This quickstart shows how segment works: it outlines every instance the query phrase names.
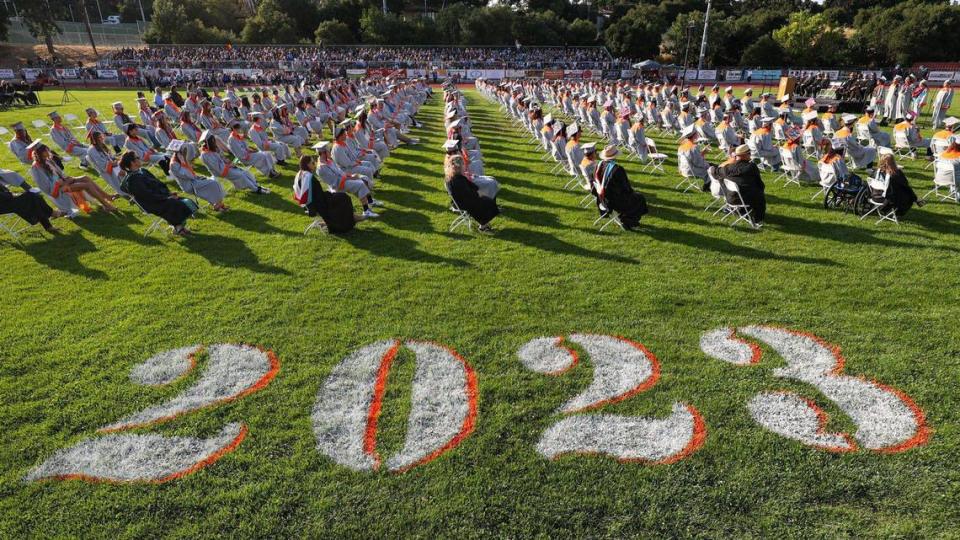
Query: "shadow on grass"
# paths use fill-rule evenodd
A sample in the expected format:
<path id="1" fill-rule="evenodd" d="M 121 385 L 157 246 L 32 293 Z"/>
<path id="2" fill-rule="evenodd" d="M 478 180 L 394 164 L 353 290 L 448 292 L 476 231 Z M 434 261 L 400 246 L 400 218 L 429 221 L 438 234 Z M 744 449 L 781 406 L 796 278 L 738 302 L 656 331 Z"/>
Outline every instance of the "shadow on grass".
<path id="1" fill-rule="evenodd" d="M 604 261 L 610 261 L 631 264 L 640 262 L 630 258 L 589 249 L 567 242 L 547 233 L 526 229 L 505 228 L 497 231 L 495 238 L 524 245 L 530 247 L 562 255 L 570 255 Z"/>
<path id="2" fill-rule="evenodd" d="M 254 252 L 241 240 L 229 236 L 196 234 L 182 239 L 181 244 L 190 251 L 208 260 L 212 265 L 230 268 L 243 268 L 255 272 L 269 274 L 290 275 L 290 272 L 282 268 L 262 263 Z"/>
<path id="3" fill-rule="evenodd" d="M 80 256 L 87 253 L 93 253 L 97 251 L 96 245 L 82 235 L 80 231 L 72 231 L 66 234 L 55 236 L 45 241 L 27 243 L 23 251 L 32 257 L 39 263 L 53 269 L 92 279 L 103 280 L 108 277 L 105 272 L 84 266 L 79 260 Z"/>
<path id="4" fill-rule="evenodd" d="M 419 244 L 413 240 L 388 234 L 382 229 L 361 229 L 352 234 L 343 236 L 344 240 L 356 248 L 370 252 L 374 257 L 385 257 L 419 263 L 448 265 L 460 268 L 468 268 L 473 266 L 466 261 L 433 254 L 420 249 Z"/>
<path id="5" fill-rule="evenodd" d="M 255 232 L 271 234 L 278 234 L 286 236 L 301 236 L 293 232 L 279 228 L 269 223 L 266 217 L 262 215 L 236 208 L 230 210 L 218 215 L 217 219 L 232 225 L 240 229 Z"/>

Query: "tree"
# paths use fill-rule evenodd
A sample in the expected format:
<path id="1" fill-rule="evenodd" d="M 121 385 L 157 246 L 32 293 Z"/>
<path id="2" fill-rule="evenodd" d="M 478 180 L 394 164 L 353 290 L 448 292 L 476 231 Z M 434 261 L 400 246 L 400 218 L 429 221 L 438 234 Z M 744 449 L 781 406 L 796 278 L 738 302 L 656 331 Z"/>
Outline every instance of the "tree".
<path id="1" fill-rule="evenodd" d="M 682 62 L 685 55 L 695 67 L 697 62 L 704 25 L 704 13 L 698 10 L 678 15 L 662 37 L 661 48 L 665 54 L 671 56 L 674 62 Z M 707 39 L 706 64 L 715 65 L 719 64 L 726 55 L 726 37 L 729 33 L 730 21 L 724 16 L 711 14 Z M 690 28 L 688 40 L 688 27 Z"/>
<path id="2" fill-rule="evenodd" d="M 438 33 L 438 38 L 440 43 L 448 45 L 454 45 L 462 43 L 462 30 L 461 23 L 473 9 L 465 3 L 458 2 L 441 9 L 437 14 L 435 20 L 435 26 Z"/>
<path id="3" fill-rule="evenodd" d="M 295 22 L 283 12 L 277 0 L 263 0 L 258 7 L 256 15 L 248 19 L 241 33 L 243 41 L 250 44 L 280 44 L 295 41 L 296 34 L 295 29 Z"/>
<path id="4" fill-rule="evenodd" d="M 314 0 L 277 0 L 281 11 L 286 15 L 294 22 L 293 26 L 296 32 L 295 39 L 291 36 L 287 37 L 287 43 L 294 42 L 304 39 L 313 41 L 315 31 L 320 23 L 324 20 L 319 17 L 320 10 L 317 4 Z"/>
<path id="5" fill-rule="evenodd" d="M 9 14 L 6 10 L 4 5 L 0 5 L 0 41 L 5 41 L 8 39 L 9 19 Z"/>
<path id="6" fill-rule="evenodd" d="M 573 46 L 584 46 L 595 45 L 597 40 L 597 29 L 595 24 L 584 19 L 576 19 L 567 27 L 567 44 Z"/>
<path id="7" fill-rule="evenodd" d="M 781 67 L 783 64 L 783 59 L 784 51 L 777 42 L 769 35 L 762 36 L 745 50 L 739 62 L 741 66 L 756 67 Z"/>
<path id="8" fill-rule="evenodd" d="M 855 49 L 866 51 L 870 58 L 882 65 L 897 63 L 905 65 L 920 61 L 955 60 L 957 47 L 960 42 L 960 7 L 944 4 L 931 4 L 918 0 L 900 3 L 888 9 L 876 8 L 861 11 L 856 17 L 857 33 L 853 39 Z"/>
<path id="9" fill-rule="evenodd" d="M 355 43 L 355 38 L 349 27 L 339 20 L 322 21 L 318 26 L 314 35 L 316 43 L 324 45 L 345 44 L 351 44 Z"/>
<path id="10" fill-rule="evenodd" d="M 649 4 L 640 4 L 630 10 L 622 17 L 607 27 L 603 34 L 607 46 L 615 55 L 637 58 L 650 58 L 655 56 L 659 53 L 660 36 L 666 28 L 666 22 L 662 17 L 657 7 Z"/>
<path id="11" fill-rule="evenodd" d="M 46 1 L 23 2 L 18 5 L 20 17 L 30 33 L 34 37 L 43 39 L 48 51 L 51 56 L 56 55 L 53 43 L 53 36 L 63 33 L 56 21 L 65 18 L 66 4 L 60 0 Z"/>
<path id="12" fill-rule="evenodd" d="M 361 18 L 360 22 L 362 41 L 368 43 L 385 45 L 390 44 L 396 45 L 411 44 L 416 40 L 416 29 L 414 25 L 392 13 L 385 13 L 373 8 L 368 8 Z"/>
<path id="13" fill-rule="evenodd" d="M 362 0 L 322 0 L 319 5 L 318 18 L 323 21 L 330 20 L 337 20 L 348 26 L 356 41 L 360 36 L 360 19 L 366 3 Z"/>
<path id="14" fill-rule="evenodd" d="M 552 10 L 540 13 L 536 12 L 524 14 L 513 19 L 512 33 L 521 44 L 537 46 L 565 44 L 566 24 Z"/>
<path id="15" fill-rule="evenodd" d="M 509 7 L 504 5 L 498 5 L 491 7 L 485 7 L 474 10 L 467 15 L 461 22 L 462 35 L 461 44 L 468 45 L 491 45 L 510 46 L 514 44 L 513 21 L 516 16 L 515 12 Z"/>
<path id="16" fill-rule="evenodd" d="M 838 29 L 830 27 L 822 13 L 814 15 L 806 11 L 792 13 L 787 24 L 773 32 L 772 36 L 787 53 L 788 58 L 793 65 L 806 66 L 832 66 L 841 61 L 846 45 L 845 37 Z"/>

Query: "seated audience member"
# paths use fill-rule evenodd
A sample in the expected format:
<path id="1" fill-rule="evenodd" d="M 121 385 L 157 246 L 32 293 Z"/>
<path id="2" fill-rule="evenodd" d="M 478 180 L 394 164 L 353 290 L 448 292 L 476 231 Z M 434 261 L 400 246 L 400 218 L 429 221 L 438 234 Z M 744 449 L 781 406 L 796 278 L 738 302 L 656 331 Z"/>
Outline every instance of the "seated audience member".
<path id="1" fill-rule="evenodd" d="M 885 198 L 887 203 L 882 210 L 887 211 L 891 206 L 898 217 L 903 217 L 915 202 L 919 208 L 924 205 L 910 186 L 904 173 L 897 165 L 892 153 L 881 152 L 877 174 L 887 182 L 887 188 Z M 871 190 L 874 197 L 882 195 Z"/>
<path id="2" fill-rule="evenodd" d="M 484 232 L 491 232 L 490 221 L 498 215 L 500 211 L 494 199 L 481 195 L 479 187 L 464 174 L 464 165 L 463 158 L 457 154 L 448 158 L 445 163 L 445 179 L 446 189 L 458 208 L 467 213 L 480 224 L 479 229 Z"/>
<path id="3" fill-rule="evenodd" d="M 118 159 L 106 142 L 106 136 L 103 132 L 97 131 L 92 131 L 87 134 L 91 144 L 88 149 L 87 154 L 88 161 L 93 168 L 108 184 L 115 192 L 121 195 L 125 195 L 120 187 L 121 179 L 119 174 L 121 171 L 118 165 Z"/>
<path id="4" fill-rule="evenodd" d="M 331 155 L 331 144 L 327 141 L 321 141 L 311 147 L 318 152 L 318 163 L 314 172 L 332 191 L 351 193 L 359 199 L 363 208 L 363 218 L 376 218 L 380 216 L 371 210 L 369 206 L 383 206 L 383 204 L 373 198 L 371 181 L 368 177 L 355 173 L 345 172 L 333 159 Z"/>
<path id="5" fill-rule="evenodd" d="M 159 152 L 155 152 L 151 145 L 149 144 L 140 137 L 139 125 L 135 124 L 129 124 L 126 128 L 127 139 L 124 144 L 124 148 L 129 151 L 133 151 L 141 161 L 151 164 L 155 164 L 159 166 L 165 174 L 169 173 L 169 157 L 164 154 Z"/>
<path id="6" fill-rule="evenodd" d="M 321 217 L 330 233 L 345 233 L 354 229 L 356 223 L 365 219 L 363 215 L 354 214 L 352 203 L 348 195 L 342 192 L 331 192 L 322 185 L 316 174 L 316 164 L 311 156 L 304 155 L 299 158 L 299 170 L 294 179 L 293 188 L 294 198 L 299 204 L 307 209 L 308 215 Z"/>
<path id="7" fill-rule="evenodd" d="M 251 151 L 248 144 L 244 126 L 239 122 L 232 122 L 228 142 L 228 146 L 232 154 L 244 165 L 251 166 L 269 178 L 275 178 L 280 176 L 276 169 L 277 158 L 272 154 L 264 151 Z"/>
<path id="8" fill-rule="evenodd" d="M 446 152 L 445 160 L 449 160 L 455 157 L 459 157 L 464 166 L 463 174 L 473 183 L 477 186 L 483 196 L 496 200 L 497 195 L 500 187 L 498 182 L 495 178 L 481 174 L 476 173 L 470 166 L 473 161 L 467 156 L 468 152 L 463 150 L 458 140 L 452 139 L 444 143 L 443 148 Z"/>
<path id="9" fill-rule="evenodd" d="M 201 161 L 213 176 L 229 180 L 237 190 L 248 190 L 260 194 L 269 194 L 271 190 L 258 184 L 253 174 L 244 168 L 236 167 L 222 155 L 217 136 L 212 131 L 203 131 L 200 137 L 201 145 Z"/>
<path id="10" fill-rule="evenodd" d="M 48 233 L 57 234 L 61 231 L 52 224 L 49 220 L 62 216 L 62 212 L 52 210 L 40 194 L 32 189 L 22 176 L 12 170 L 0 169 L 0 215 L 14 213 L 32 225 L 39 223 Z M 14 195 L 6 186 L 18 186 L 24 190 L 20 195 Z"/>
<path id="11" fill-rule="evenodd" d="M 54 111 L 48 114 L 52 121 L 52 124 L 49 136 L 66 154 L 80 158 L 80 167 L 83 168 L 87 167 L 86 157 L 87 147 L 79 142 L 74 135 L 71 129 L 63 124 L 63 119 L 58 112 Z"/>
<path id="12" fill-rule="evenodd" d="M 73 177 L 65 174 L 52 160 L 49 148 L 38 141 L 34 141 L 32 145 L 34 160 L 30 172 L 35 184 L 52 198 L 57 206 L 66 213 L 73 213 L 73 205 L 88 211 L 89 207 L 85 197 L 88 195 L 98 201 L 104 210 L 112 213 L 120 211 L 110 202 L 117 197 L 112 197 L 105 192 L 88 176 Z M 62 195 L 68 193 L 68 198 Z"/>
<path id="13" fill-rule="evenodd" d="M 857 120 L 857 116 L 850 114 L 844 114 L 841 118 L 844 126 L 835 133 L 835 137 L 842 141 L 846 152 L 852 159 L 856 168 L 866 169 L 870 169 L 874 166 L 877 156 L 877 148 L 861 145 L 857 140 L 853 131 L 854 125 Z"/>
<path id="14" fill-rule="evenodd" d="M 638 225 L 642 216 L 648 213 L 648 208 L 644 197 L 633 189 L 627 177 L 626 171 L 614 161 L 620 151 L 614 146 L 608 146 L 601 154 L 601 161 L 595 170 L 594 183 L 595 193 L 600 211 L 605 214 L 604 209 L 617 212 L 621 223 L 625 229 L 632 230 Z"/>
<path id="15" fill-rule="evenodd" d="M 180 198 L 178 194 L 170 191 L 164 183 L 159 180 L 148 170 L 143 168 L 141 159 L 132 151 L 127 151 L 121 157 L 120 166 L 126 174 L 123 184 L 124 191 L 130 194 L 139 205 L 148 213 L 159 216 L 166 221 L 173 227 L 174 233 L 180 236 L 186 236 L 192 233 L 186 226 L 186 222 L 198 209 L 195 202 L 186 198 Z"/>
<path id="16" fill-rule="evenodd" d="M 682 135 L 683 139 L 677 148 L 679 170 L 683 176 L 700 178 L 704 183 L 702 190 L 706 191 L 709 190 L 709 181 L 707 175 L 707 170 L 710 165 L 706 160 L 704 156 L 706 149 L 702 149 L 698 143 L 699 135 L 693 123 L 683 128 Z"/>
<path id="17" fill-rule="evenodd" d="M 214 211 L 221 212 L 229 209 L 224 203 L 225 193 L 222 186 L 217 180 L 200 176 L 196 174 L 191 161 L 188 157 L 188 147 L 184 140 L 172 140 L 168 143 L 167 150 L 172 156 L 170 167 L 170 175 L 174 178 L 181 189 L 186 193 L 192 194 L 207 201 L 211 204 Z"/>
<path id="18" fill-rule="evenodd" d="M 736 148 L 734 155 L 734 161 L 714 169 L 714 176 L 720 181 L 729 180 L 738 186 L 744 204 L 749 207 L 754 223 L 762 224 L 765 218 L 766 204 L 764 191 L 765 187 L 758 166 L 751 161 L 751 151 L 748 145 L 741 145 Z M 739 201 L 733 198 L 732 193 L 727 193 L 727 202 L 738 205 Z"/>

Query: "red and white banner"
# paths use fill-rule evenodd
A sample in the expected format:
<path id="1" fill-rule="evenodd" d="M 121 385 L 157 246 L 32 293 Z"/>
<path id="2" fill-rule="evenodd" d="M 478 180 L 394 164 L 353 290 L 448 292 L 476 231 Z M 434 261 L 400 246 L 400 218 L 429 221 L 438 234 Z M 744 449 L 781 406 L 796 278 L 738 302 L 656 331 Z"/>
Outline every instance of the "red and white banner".
<path id="1" fill-rule="evenodd" d="M 384 77 L 407 78 L 407 69 L 378 68 L 368 68 L 366 71 L 368 77 Z"/>
<path id="2" fill-rule="evenodd" d="M 564 70 L 545 70 L 543 73 L 543 79 L 556 80 L 563 79 L 564 75 Z"/>

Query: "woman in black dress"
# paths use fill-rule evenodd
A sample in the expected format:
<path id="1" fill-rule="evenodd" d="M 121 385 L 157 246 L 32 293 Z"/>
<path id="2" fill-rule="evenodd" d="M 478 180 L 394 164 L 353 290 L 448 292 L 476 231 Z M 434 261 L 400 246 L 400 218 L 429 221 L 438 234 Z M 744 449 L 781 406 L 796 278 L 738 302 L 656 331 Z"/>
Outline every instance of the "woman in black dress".
<path id="1" fill-rule="evenodd" d="M 445 166 L 445 180 L 447 191 L 459 209 L 466 212 L 480 224 L 479 230 L 483 232 L 491 232 L 490 221 L 497 216 L 500 212 L 495 200 L 481 195 L 477 186 L 464 175 L 464 163 L 461 156 L 452 156 L 447 159 Z"/>
<path id="2" fill-rule="evenodd" d="M 893 208 L 897 217 L 902 217 L 911 207 L 915 203 L 919 206 L 924 205 L 910 186 L 902 170 L 898 167 L 892 154 L 885 154 L 880 157 L 878 170 L 880 174 L 886 178 L 888 185 L 885 197 L 888 206 Z"/>
<path id="3" fill-rule="evenodd" d="M 302 155 L 299 161 L 299 170 L 294 180 L 293 188 L 295 200 L 307 210 L 308 215 L 313 216 L 319 215 L 327 226 L 328 231 L 332 233 L 345 233 L 351 231 L 357 222 L 365 220 L 363 216 L 355 214 L 353 210 L 352 202 L 346 193 L 338 192 L 329 192 L 316 176 L 316 164 L 312 156 Z"/>

